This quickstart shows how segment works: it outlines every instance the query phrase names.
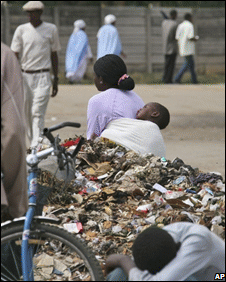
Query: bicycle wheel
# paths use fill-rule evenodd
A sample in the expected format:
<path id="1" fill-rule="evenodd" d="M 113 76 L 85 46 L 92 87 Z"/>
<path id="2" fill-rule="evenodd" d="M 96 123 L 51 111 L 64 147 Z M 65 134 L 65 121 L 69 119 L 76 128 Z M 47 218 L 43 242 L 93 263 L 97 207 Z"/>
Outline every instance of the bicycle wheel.
<path id="1" fill-rule="evenodd" d="M 103 274 L 100 266 L 92 251 L 78 238 L 74 235 L 59 227 L 42 223 L 40 224 L 36 223 L 34 229 L 33 227 L 30 234 L 29 244 L 34 246 L 33 268 L 35 281 L 52 281 L 56 280 L 67 281 L 100 281 L 104 280 Z M 1 234 L 1 281 L 14 281 L 23 280 L 20 253 L 21 255 L 21 247 L 23 228 L 23 224 L 19 223 L 7 228 L 8 227 L 3 228 Z"/>

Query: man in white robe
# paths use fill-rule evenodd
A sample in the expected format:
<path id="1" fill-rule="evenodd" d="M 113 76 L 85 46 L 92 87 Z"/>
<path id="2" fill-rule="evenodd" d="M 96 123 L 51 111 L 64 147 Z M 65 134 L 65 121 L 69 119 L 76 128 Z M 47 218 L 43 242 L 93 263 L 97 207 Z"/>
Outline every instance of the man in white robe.
<path id="1" fill-rule="evenodd" d="M 86 25 L 84 21 L 82 20 L 78 20 L 74 22 L 74 30 L 68 42 L 66 53 L 66 58 L 65 62 L 66 68 L 66 77 L 69 81 L 71 83 L 75 82 L 80 83 L 83 78 L 87 68 L 88 60 L 92 60 L 92 54 L 87 35 L 86 36 L 85 29 Z"/>
<path id="2" fill-rule="evenodd" d="M 117 28 L 115 27 L 116 21 L 116 17 L 110 14 L 105 17 L 105 23 L 99 30 L 97 34 L 97 59 L 104 56 L 108 54 L 123 55 L 121 56 L 126 57 L 122 50 L 122 46 L 120 37 Z"/>

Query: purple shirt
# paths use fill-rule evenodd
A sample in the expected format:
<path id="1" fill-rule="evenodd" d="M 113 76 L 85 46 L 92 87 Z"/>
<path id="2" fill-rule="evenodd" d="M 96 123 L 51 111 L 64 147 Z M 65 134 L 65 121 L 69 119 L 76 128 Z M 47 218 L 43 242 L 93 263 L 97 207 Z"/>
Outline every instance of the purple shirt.
<path id="1" fill-rule="evenodd" d="M 145 105 L 143 101 L 135 92 L 131 91 L 125 91 L 114 88 L 111 88 L 98 94 L 94 96 L 90 99 L 88 103 L 87 116 L 87 139 L 90 139 L 92 134 L 94 133 L 99 137 L 101 133 L 105 128 L 110 121 L 121 118 L 136 118 L 137 111 Z"/>

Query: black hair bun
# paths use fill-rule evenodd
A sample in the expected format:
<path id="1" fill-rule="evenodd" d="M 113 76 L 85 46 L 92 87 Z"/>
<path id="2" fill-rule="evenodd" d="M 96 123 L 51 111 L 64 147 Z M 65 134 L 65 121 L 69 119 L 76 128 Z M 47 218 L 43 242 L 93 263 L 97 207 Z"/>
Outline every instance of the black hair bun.
<path id="1" fill-rule="evenodd" d="M 134 89 L 135 85 L 134 81 L 129 75 L 128 78 L 126 78 L 120 81 L 118 85 L 119 89 L 124 90 L 130 90 Z"/>

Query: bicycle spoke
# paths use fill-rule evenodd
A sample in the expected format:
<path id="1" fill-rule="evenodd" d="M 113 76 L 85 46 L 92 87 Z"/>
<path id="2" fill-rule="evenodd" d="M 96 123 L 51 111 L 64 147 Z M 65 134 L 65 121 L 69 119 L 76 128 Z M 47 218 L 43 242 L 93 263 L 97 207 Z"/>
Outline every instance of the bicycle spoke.
<path id="1" fill-rule="evenodd" d="M 12 253 L 16 268 L 18 276 L 19 277 L 20 277 L 20 273 L 17 261 L 16 256 L 15 254 L 12 246 L 10 242 L 10 247 L 11 253 Z"/>
<path id="2" fill-rule="evenodd" d="M 102 273 L 97 261 L 92 253 L 83 242 L 74 236 L 73 236 L 61 228 L 55 227 L 51 225 L 41 225 L 37 224 L 36 229 L 32 230 L 28 241 L 29 245 L 29 253 L 32 248 L 32 259 L 27 258 L 31 263 L 31 267 L 28 268 L 29 274 L 29 281 L 47 281 L 55 281 L 59 280 L 64 281 L 87 281 L 96 280 L 93 278 L 98 277 L 100 282 L 102 278 Z M 4 245 L 10 242 L 11 248 L 8 246 L 9 253 L 11 258 L 11 263 L 7 256 L 5 256 L 5 262 L 3 262 L 1 276 L 3 281 L 17 281 L 24 278 L 22 276 L 16 277 L 18 272 L 20 273 L 22 267 L 17 259 L 17 257 L 22 245 L 23 224 L 17 232 L 8 232 L 6 239 L 2 239 L 2 256 L 4 253 Z"/>
<path id="3" fill-rule="evenodd" d="M 5 244 L 2 245 L 1 250 L 2 251 L 1 258 L 1 268 L 7 273 L 2 273 L 2 275 L 4 275 L 6 279 L 13 280 L 18 280 L 18 279 L 21 275 L 20 269 L 20 265 L 18 264 L 16 251 L 18 251 L 19 250 L 15 243 L 15 241 L 10 241 Z M 20 256 L 20 250 L 18 255 Z"/>
<path id="4" fill-rule="evenodd" d="M 4 279 L 8 279 L 4 281 L 9 281 L 7 280 L 12 281 L 14 281 L 11 279 L 15 279 L 13 280 L 16 281 L 18 280 L 18 278 L 14 276 L 12 272 L 9 271 L 8 268 L 6 268 L 1 262 L 1 267 L 11 276 L 7 276 L 7 274 L 5 273 L 1 273 L 1 279 L 2 277 L 2 276 L 6 278 Z"/>

